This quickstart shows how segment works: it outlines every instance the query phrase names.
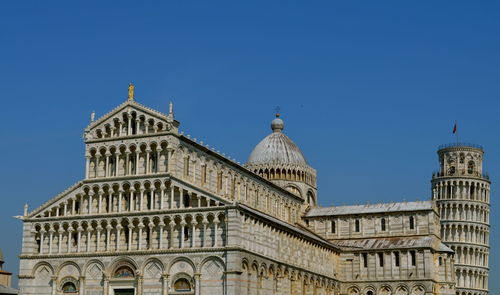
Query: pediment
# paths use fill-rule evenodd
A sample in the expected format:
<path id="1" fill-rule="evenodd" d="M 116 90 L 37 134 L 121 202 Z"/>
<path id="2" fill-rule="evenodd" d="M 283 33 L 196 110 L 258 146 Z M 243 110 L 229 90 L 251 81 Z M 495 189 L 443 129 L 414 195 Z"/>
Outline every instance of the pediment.
<path id="1" fill-rule="evenodd" d="M 58 207 L 67 202 L 71 199 L 76 197 L 77 195 L 81 193 L 81 189 L 83 185 L 83 181 L 81 181 L 71 186 L 67 189 L 49 200 L 27 215 L 29 218 L 38 217 L 46 217 L 48 213 L 54 210 L 54 208 Z"/>
<path id="2" fill-rule="evenodd" d="M 123 136 L 138 135 L 155 132 L 177 132 L 177 128 L 180 123 L 174 119 L 172 114 L 165 114 L 140 104 L 133 100 L 129 100 L 118 106 L 107 114 L 92 122 L 89 125 L 85 130 L 85 140 L 98 140 L 103 138 Z"/>

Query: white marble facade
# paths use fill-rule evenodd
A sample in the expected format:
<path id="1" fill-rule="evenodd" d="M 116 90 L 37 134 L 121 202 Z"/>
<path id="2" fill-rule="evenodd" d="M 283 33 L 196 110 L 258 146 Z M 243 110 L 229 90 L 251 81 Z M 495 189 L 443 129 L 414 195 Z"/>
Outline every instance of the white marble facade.
<path id="1" fill-rule="evenodd" d="M 323 208 L 317 207 L 316 170 L 309 166 L 299 148 L 283 133 L 284 123 L 279 117 L 272 122 L 272 133 L 257 146 L 244 167 L 202 143 L 181 134 L 171 106 L 167 115 L 138 104 L 133 97 L 90 125 L 85 130 L 86 159 L 85 178 L 31 212 L 26 211 L 23 218 L 23 237 L 19 281 L 20 294 L 83 294 L 87 295 L 162 294 L 289 294 L 298 295 L 341 294 L 390 295 L 456 294 L 459 287 L 468 287 L 466 294 L 487 294 L 487 273 L 489 221 L 489 199 L 476 199 L 473 205 L 448 200 L 448 195 L 440 194 L 452 175 L 433 177 L 433 201 Z M 440 214 L 452 214 L 454 206 L 467 206 L 471 218 L 481 220 L 481 226 L 472 227 L 466 223 L 455 224 L 451 219 L 441 228 Z M 448 246 L 441 240 L 456 241 L 457 226 L 462 226 L 460 231 L 474 246 L 453 243 Z M 478 187 L 489 188 L 489 181 L 476 173 L 474 196 L 481 193 Z"/>

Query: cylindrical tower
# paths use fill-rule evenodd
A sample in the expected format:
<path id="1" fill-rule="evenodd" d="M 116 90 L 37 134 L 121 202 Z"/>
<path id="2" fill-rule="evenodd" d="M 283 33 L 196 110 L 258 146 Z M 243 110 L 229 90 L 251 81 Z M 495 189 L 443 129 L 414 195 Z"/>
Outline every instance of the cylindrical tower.
<path id="1" fill-rule="evenodd" d="M 490 181 L 488 175 L 483 172 L 482 165 L 484 152 L 482 146 L 471 144 L 457 143 L 440 146 L 438 151 L 440 170 L 434 173 L 432 179 L 432 197 L 436 202 L 440 214 L 441 226 L 441 235 L 443 242 L 455 251 L 455 267 L 457 294 L 488 294 L 489 250 L 489 236 L 490 226 L 489 222 L 490 206 Z"/>

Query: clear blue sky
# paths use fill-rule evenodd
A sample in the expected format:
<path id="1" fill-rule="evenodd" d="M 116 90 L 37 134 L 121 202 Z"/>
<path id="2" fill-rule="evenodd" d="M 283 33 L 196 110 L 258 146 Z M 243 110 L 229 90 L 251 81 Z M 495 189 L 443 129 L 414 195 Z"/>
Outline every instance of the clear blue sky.
<path id="1" fill-rule="evenodd" d="M 492 176 L 492 244 L 490 284 L 492 294 L 500 293 L 500 266 L 498 228 L 500 217 L 497 200 L 500 183 L 500 1 L 327 1 L 323 2 L 257 1 L 108 1 L 12 1 L 0 3 L 0 94 L 3 112 L 0 126 L 2 163 L 0 167 L 1 195 L 0 218 L 0 245 L 6 256 L 6 269 L 17 273 L 21 239 L 21 222 L 10 216 L 21 214 L 25 201 L 33 209 L 82 178 L 84 173 L 84 146 L 81 136 L 93 109 L 100 116 L 125 100 L 129 81 L 135 82 L 137 101 L 165 112 L 172 99 L 182 130 L 244 163 L 255 144 L 268 133 L 275 106 L 281 106 L 286 132 L 302 149 L 311 165 L 318 170 L 319 200 L 322 205 L 385 202 L 430 198 L 430 174 L 438 168 L 436 146 L 454 141 L 451 131 L 456 119 L 461 140 L 482 144 L 486 149 L 485 166 Z"/>

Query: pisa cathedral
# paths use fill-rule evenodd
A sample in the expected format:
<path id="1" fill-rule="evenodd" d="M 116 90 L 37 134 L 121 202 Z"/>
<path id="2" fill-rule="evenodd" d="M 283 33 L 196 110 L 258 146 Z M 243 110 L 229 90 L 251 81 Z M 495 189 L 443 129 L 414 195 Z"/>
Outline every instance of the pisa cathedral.
<path id="1" fill-rule="evenodd" d="M 300 149 L 284 134 L 284 123 L 278 114 L 271 124 L 272 132 L 256 145 L 244 166 L 204 144 L 179 132 L 180 122 L 175 119 L 172 104 L 166 115 L 136 102 L 131 84 L 127 101 L 99 119 L 93 118 L 84 132 L 85 150 L 85 178 L 32 211 L 24 209 L 22 251 L 20 257 L 19 294 L 30 295 L 82 294 L 89 295 L 201 295 L 431 295 L 488 295 L 489 222 L 490 180 L 482 171 L 483 148 L 468 144 L 455 144 L 438 148 L 439 170 L 432 175 L 432 193 L 428 201 L 325 207 L 317 206 L 316 170 L 309 165 Z"/>

